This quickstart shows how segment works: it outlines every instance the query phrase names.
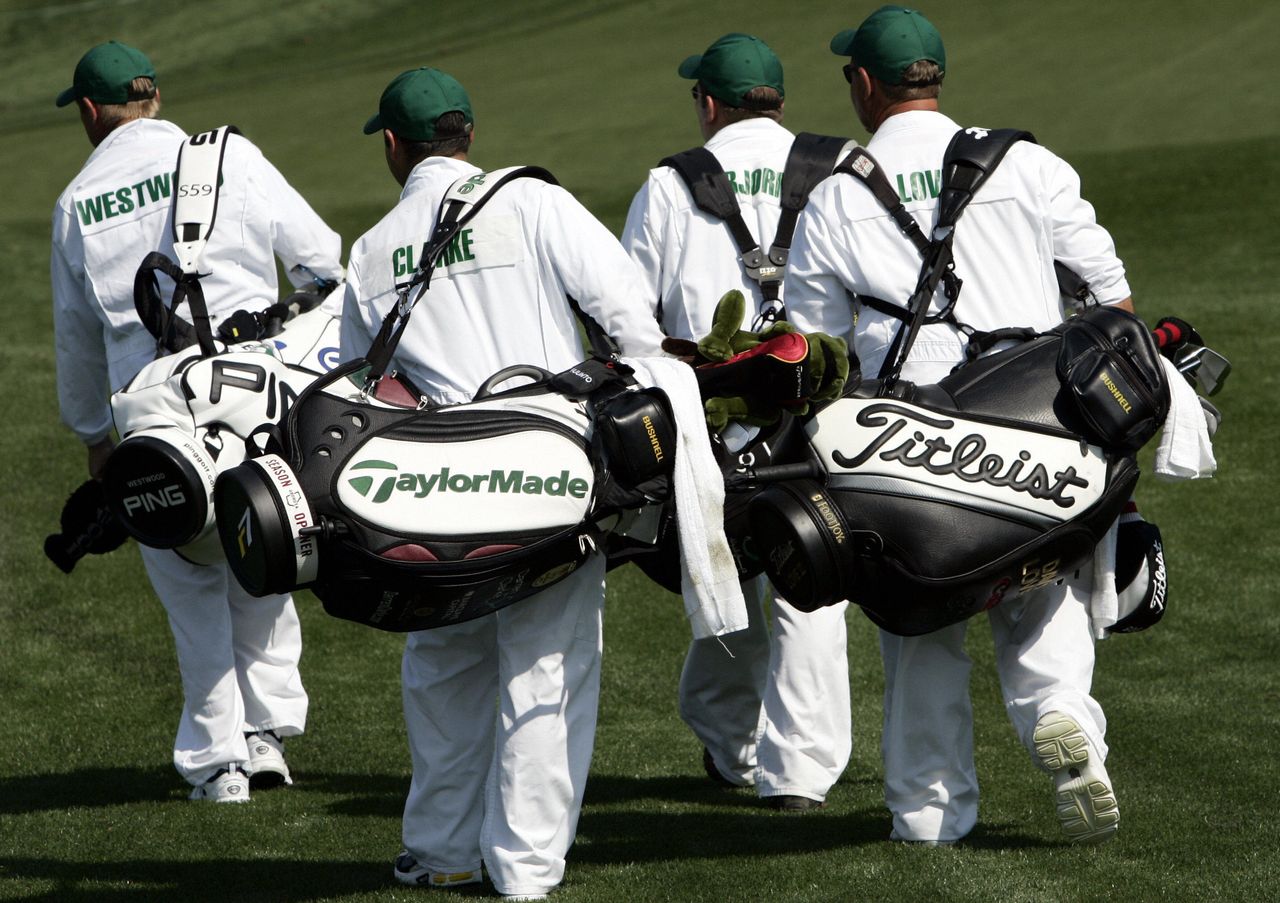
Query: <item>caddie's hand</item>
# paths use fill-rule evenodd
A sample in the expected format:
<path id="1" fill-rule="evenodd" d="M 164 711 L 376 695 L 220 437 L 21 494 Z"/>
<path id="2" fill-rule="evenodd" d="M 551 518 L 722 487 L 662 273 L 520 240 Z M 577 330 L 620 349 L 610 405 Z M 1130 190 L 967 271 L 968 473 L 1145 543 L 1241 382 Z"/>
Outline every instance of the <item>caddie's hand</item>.
<path id="1" fill-rule="evenodd" d="M 262 317 L 257 313 L 244 310 L 237 310 L 218 325 L 218 337 L 228 344 L 234 344 L 258 340 L 264 336 L 264 323 Z"/>
<path id="2" fill-rule="evenodd" d="M 89 476 L 92 480 L 101 481 L 107 460 L 115 446 L 113 439 L 109 436 L 99 442 L 87 447 L 88 467 Z"/>
<path id="3" fill-rule="evenodd" d="M 1204 342 L 1198 331 L 1186 321 L 1176 317 L 1166 317 L 1158 321 L 1153 331 L 1160 353 L 1171 359 L 1184 347 L 1189 344 L 1203 346 Z"/>

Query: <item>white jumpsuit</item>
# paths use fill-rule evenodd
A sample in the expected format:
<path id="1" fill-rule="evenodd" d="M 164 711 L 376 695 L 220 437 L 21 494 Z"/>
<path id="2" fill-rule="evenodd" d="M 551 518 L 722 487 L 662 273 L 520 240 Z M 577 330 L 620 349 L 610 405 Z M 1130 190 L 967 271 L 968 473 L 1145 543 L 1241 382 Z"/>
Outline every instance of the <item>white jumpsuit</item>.
<path id="1" fill-rule="evenodd" d="M 1058 259 L 1086 279 L 1101 303 L 1119 303 L 1131 294 L 1109 233 L 1097 224 L 1092 207 L 1080 197 L 1080 180 L 1069 165 L 1042 147 L 1021 141 L 1014 146 L 962 215 L 954 239 L 956 272 L 964 281 L 955 316 L 981 331 L 1011 325 L 1047 330 L 1063 320 L 1053 262 Z M 906 638 L 880 632 L 886 681 L 883 746 L 886 802 L 893 815 L 893 836 L 905 840 L 955 840 L 967 835 L 977 820 L 978 787 L 973 758 L 972 711 L 968 691 L 970 661 L 964 650 L 965 622 L 926 635 Z M 787 283 L 788 308 L 798 328 L 849 336 L 865 377 L 875 377 L 900 321 L 865 307 L 852 308 L 848 291 L 903 303 L 912 292 L 920 269 L 920 256 L 864 185 L 849 175 L 831 176 L 815 191 L 798 227 Z M 1014 729 L 1037 763 L 1031 737 L 1038 717 L 1053 710 L 1066 713 L 1080 725 L 1097 754 L 1106 759 L 1105 715 L 1090 694 L 1094 653 L 1087 608 L 1089 583 L 1087 569 L 1076 578 L 997 605 L 989 614 L 1004 701 Z M 943 154 L 958 125 L 938 112 L 912 111 L 891 116 L 867 145 L 926 234 L 932 227 Z M 964 357 L 964 340 L 952 326 L 924 326 L 903 370 L 903 378 L 920 383 L 936 382 Z M 941 288 L 932 309 L 940 309 Z"/>
<path id="2" fill-rule="evenodd" d="M 448 874 L 479 870 L 482 859 L 497 890 L 505 894 L 544 894 L 562 881 L 566 854 L 573 841 L 592 753 L 599 692 L 605 561 L 600 554 L 556 586 L 483 618 L 455 626 L 412 633 L 407 639 L 402 668 L 404 710 L 414 772 L 403 818 L 403 844 L 422 867 Z M 483 381 L 503 367 L 529 363 L 558 373 L 584 358 L 568 294 L 630 355 L 660 354 L 661 335 L 644 303 L 639 276 L 615 239 L 567 191 L 534 179 L 519 179 L 500 189 L 460 234 L 414 312 L 394 357 L 395 365 L 433 399 L 447 403 L 468 401 Z M 450 158 L 430 157 L 413 168 L 396 207 L 352 247 L 340 342 L 344 359 L 365 354 L 395 298 L 395 285 L 410 278 L 444 193 L 455 180 L 481 172 L 474 165 Z"/>
<path id="3" fill-rule="evenodd" d="M 133 278 L 145 254 L 158 250 L 172 257 L 170 202 L 176 160 L 185 132 L 163 120 L 136 120 L 113 130 L 98 146 L 58 200 L 54 213 L 51 262 L 58 393 L 62 420 L 89 446 L 106 438 L 113 429 L 108 395 L 127 384 L 155 355 L 155 340 L 138 321 L 133 302 Z M 187 781 L 198 786 L 227 764 L 246 765 L 245 732 L 271 729 L 284 737 L 304 731 L 308 701 L 298 673 L 302 636 L 290 596 L 255 599 L 244 593 L 224 565 L 196 566 L 171 551 L 142 548 L 142 557 L 153 586 L 169 616 L 183 685 L 184 703 L 174 748 L 174 764 Z M 210 274 L 201 281 L 213 323 L 239 309 L 260 310 L 277 300 L 276 255 L 290 268 L 301 263 L 323 278 L 341 278 L 340 240 L 249 141 L 232 135 L 227 146 L 215 226 L 204 259 Z"/>
<path id="4" fill-rule="evenodd" d="M 709 752 L 719 772 L 737 784 L 756 786 L 760 796 L 795 795 L 822 801 L 847 764 L 851 751 L 851 724 L 844 602 L 805 615 L 774 594 L 771 631 L 763 614 L 768 582 L 763 576 L 742 584 L 750 618 L 749 629 L 723 637 L 691 641 L 680 682 L 680 714 Z M 644 274 L 649 305 L 660 313 L 663 330 L 673 337 L 697 340 L 709 333 L 716 304 L 725 292 L 738 288 L 748 299 L 747 329 L 763 301 L 759 284 L 747 276 L 727 225 L 695 207 L 687 186 L 672 168 L 655 168 L 633 200 L 621 240 Z M 748 228 L 766 253 L 778 230 L 781 178 L 794 135 L 770 119 L 755 118 L 725 126 L 705 143 L 729 176 Z"/>

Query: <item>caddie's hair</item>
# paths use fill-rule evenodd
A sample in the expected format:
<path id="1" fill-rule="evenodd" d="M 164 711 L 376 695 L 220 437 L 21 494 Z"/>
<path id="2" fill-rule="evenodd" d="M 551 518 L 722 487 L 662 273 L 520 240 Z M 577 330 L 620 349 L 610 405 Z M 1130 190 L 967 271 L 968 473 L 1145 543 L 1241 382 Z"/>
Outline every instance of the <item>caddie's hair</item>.
<path id="1" fill-rule="evenodd" d="M 468 153 L 472 140 L 472 124 L 465 121 L 465 115 L 459 111 L 451 111 L 440 116 L 435 123 L 436 138 L 427 141 L 415 142 L 409 141 L 405 142 L 405 149 L 413 165 L 428 157 L 435 156 L 451 157 L 459 153 Z"/>
<path id="2" fill-rule="evenodd" d="M 889 101 L 896 103 L 907 101 L 938 98 L 944 75 L 936 63 L 924 59 L 913 63 L 903 72 L 903 82 L 895 86 L 882 83 L 884 94 Z"/>
<path id="3" fill-rule="evenodd" d="M 765 86 L 759 86 L 752 89 L 745 94 L 740 106 L 733 106 L 724 101 L 716 100 L 721 104 L 722 114 L 729 123 L 737 122 L 756 118 L 766 118 L 781 123 L 783 116 L 782 108 L 783 98 L 776 89 Z"/>
<path id="4" fill-rule="evenodd" d="M 99 104 L 99 122 L 109 131 L 127 122 L 137 119 L 151 119 L 158 115 L 160 108 L 160 101 L 154 81 L 149 77 L 141 76 L 134 79 L 129 85 L 127 102 L 119 104 Z"/>

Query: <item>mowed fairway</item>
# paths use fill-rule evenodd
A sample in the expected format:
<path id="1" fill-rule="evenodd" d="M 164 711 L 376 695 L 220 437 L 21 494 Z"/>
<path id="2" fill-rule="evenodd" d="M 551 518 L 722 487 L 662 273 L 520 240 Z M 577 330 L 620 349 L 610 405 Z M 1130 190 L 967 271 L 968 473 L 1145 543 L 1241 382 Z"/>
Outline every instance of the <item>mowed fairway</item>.
<path id="1" fill-rule="evenodd" d="M 725 31 L 752 31 L 773 45 L 786 65 L 789 127 L 860 138 L 829 36 L 867 15 L 876 4 L 548 0 L 462 4 L 313 0 L 283 4 L 0 0 L 0 309 L 4 340 L 0 460 L 0 900 L 376 901 L 475 895 L 401 889 L 390 876 L 410 769 L 399 707 L 399 637 L 331 619 L 303 593 L 304 677 L 313 700 L 308 733 L 288 745 L 297 784 L 234 808 L 192 805 L 168 758 L 181 700 L 168 625 L 131 545 L 62 575 L 40 552 L 68 492 L 84 478 L 84 451 L 57 419 L 47 263 L 50 209 L 89 151 L 74 111 L 52 106 L 86 47 L 114 37 L 146 49 L 158 67 L 166 117 L 193 131 L 235 122 L 350 243 L 396 201 L 379 140 L 359 133 L 385 83 L 402 69 L 429 64 L 451 71 L 469 88 L 478 119 L 473 161 L 485 168 L 532 162 L 550 169 L 616 232 L 649 165 L 699 141 L 686 86 L 673 69 Z M 855 752 L 825 811 L 793 817 L 761 808 L 752 793 L 716 790 L 702 774 L 698 744 L 677 718 L 675 690 L 688 633 L 680 604 L 628 567 L 610 578 L 600 724 L 591 779 L 562 901 L 897 900 L 1264 900 L 1277 898 L 1280 707 L 1275 403 L 1280 363 L 1280 62 L 1280 5 L 1264 2 L 936 2 L 926 7 L 950 49 L 944 110 L 962 123 L 1026 128 L 1073 163 L 1126 263 L 1140 312 L 1188 318 L 1236 367 L 1219 403 L 1226 417 L 1216 445 L 1220 475 L 1201 484 L 1140 483 L 1142 510 L 1163 528 L 1171 572 L 1171 609 L 1156 629 L 1100 644 L 1094 689 L 1109 718 L 1110 768 L 1123 812 L 1119 837 L 1104 848 L 1070 848 L 1060 839 L 1049 779 L 1033 768 L 1003 715 L 984 621 L 969 630 L 982 808 L 978 829 L 955 849 L 919 849 L 889 843 L 878 754 L 881 682 L 875 631 L 855 609 L 849 613 Z"/>

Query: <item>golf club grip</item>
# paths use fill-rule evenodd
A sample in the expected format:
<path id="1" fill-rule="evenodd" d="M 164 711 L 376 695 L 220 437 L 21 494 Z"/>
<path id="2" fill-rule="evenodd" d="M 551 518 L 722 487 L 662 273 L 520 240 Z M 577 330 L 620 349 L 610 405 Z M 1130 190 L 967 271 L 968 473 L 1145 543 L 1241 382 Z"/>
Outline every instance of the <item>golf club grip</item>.
<path id="1" fill-rule="evenodd" d="M 765 465 L 748 469 L 742 472 L 727 475 L 725 481 L 726 489 L 730 491 L 755 487 L 761 484 L 803 479 L 824 479 L 826 475 L 821 465 L 816 460 L 807 462 L 775 465 Z"/>

